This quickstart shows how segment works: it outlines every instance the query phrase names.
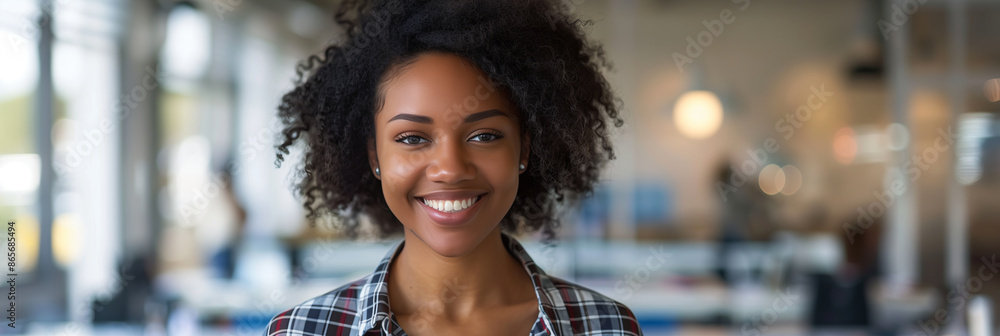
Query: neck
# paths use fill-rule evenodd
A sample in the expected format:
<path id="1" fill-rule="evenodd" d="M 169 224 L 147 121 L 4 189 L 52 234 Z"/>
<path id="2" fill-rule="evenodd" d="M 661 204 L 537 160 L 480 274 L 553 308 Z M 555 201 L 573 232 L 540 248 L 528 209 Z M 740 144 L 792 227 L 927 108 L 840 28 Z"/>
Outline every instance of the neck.
<path id="1" fill-rule="evenodd" d="M 391 307 L 394 314 L 407 315 L 430 309 L 454 318 L 469 316 L 474 310 L 513 304 L 536 299 L 530 278 L 520 262 L 511 255 L 503 244 L 498 226 L 471 252 L 459 257 L 445 257 L 436 253 L 408 230 L 405 234 L 405 242 L 401 252 L 390 266 L 388 279 Z"/>

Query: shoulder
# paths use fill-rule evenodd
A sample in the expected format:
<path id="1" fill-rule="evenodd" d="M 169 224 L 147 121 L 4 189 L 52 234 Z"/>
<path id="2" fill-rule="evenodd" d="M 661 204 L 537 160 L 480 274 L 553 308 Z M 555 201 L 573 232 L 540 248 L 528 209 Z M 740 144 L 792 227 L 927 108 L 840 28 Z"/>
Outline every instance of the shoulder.
<path id="1" fill-rule="evenodd" d="M 286 336 L 339 335 L 350 335 L 356 318 L 360 299 L 360 291 L 369 278 L 365 277 L 354 281 L 303 302 L 283 311 L 272 317 L 266 328 L 266 336 Z"/>
<path id="2" fill-rule="evenodd" d="M 642 335 L 637 319 L 629 307 L 618 301 L 589 288 L 555 277 L 549 276 L 558 295 L 562 300 L 569 316 L 571 324 L 574 330 L 579 330 L 596 335 L 627 335 L 631 336 Z"/>

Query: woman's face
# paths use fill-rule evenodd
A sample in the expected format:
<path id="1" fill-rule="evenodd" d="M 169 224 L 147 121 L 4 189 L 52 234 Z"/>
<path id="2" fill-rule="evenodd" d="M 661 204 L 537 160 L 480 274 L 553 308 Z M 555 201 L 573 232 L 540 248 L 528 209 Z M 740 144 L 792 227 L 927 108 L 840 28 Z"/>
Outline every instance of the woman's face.
<path id="1" fill-rule="evenodd" d="M 522 139 L 517 118 L 506 97 L 491 84 L 485 74 L 459 56 L 431 51 L 420 56 L 411 64 L 383 84 L 384 106 L 376 114 L 374 148 L 369 144 L 369 160 L 373 174 L 378 166 L 383 193 L 390 209 L 403 224 L 408 234 L 414 236 L 442 256 L 461 256 L 471 251 L 495 229 L 512 205 L 518 188 L 519 164 L 528 164 L 527 138 Z"/>

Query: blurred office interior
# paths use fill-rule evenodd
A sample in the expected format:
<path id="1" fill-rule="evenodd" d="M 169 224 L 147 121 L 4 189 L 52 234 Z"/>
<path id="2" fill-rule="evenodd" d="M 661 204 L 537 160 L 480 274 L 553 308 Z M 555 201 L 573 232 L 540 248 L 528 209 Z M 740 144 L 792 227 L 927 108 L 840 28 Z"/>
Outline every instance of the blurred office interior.
<path id="1" fill-rule="evenodd" d="M 606 74 L 624 104 L 625 127 L 616 134 L 616 158 L 593 197 L 567 212 L 557 246 L 545 246 L 534 236 L 521 237 L 536 261 L 550 273 L 590 287 L 632 306 L 646 335 L 992 335 L 998 322 L 1000 225 L 1000 0 L 847 0 L 829 1 L 563 0 L 568 9 L 580 17 L 590 38 L 602 43 L 615 68 Z M 372 271 L 393 240 L 348 241 L 323 221 L 309 223 L 290 188 L 293 154 L 279 170 L 273 163 L 279 97 L 293 87 L 296 63 L 344 36 L 332 19 L 335 0 L 0 0 L 0 217 L 15 224 L 17 236 L 17 328 L 0 327 L 0 334 L 57 335 L 259 335 L 272 315 Z"/>

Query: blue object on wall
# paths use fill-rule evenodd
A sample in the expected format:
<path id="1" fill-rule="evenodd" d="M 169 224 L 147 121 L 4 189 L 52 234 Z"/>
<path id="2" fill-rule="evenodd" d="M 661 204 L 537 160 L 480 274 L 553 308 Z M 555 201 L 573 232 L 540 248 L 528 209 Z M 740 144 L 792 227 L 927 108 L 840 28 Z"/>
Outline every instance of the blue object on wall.
<path id="1" fill-rule="evenodd" d="M 580 207 L 580 219 L 586 221 L 604 221 L 608 220 L 610 209 L 611 193 L 608 187 L 603 184 L 601 184 L 596 187 L 592 196 L 583 200 Z"/>
<path id="2" fill-rule="evenodd" d="M 638 182 L 633 191 L 633 214 L 634 218 L 637 223 L 648 222 L 666 222 L 673 212 L 672 205 L 671 192 L 659 182 Z"/>
<path id="3" fill-rule="evenodd" d="M 579 212 L 579 219 L 576 232 L 577 238 L 584 239 L 598 239 L 603 237 L 605 229 L 610 219 L 610 211 L 611 191 L 605 184 L 600 184 L 595 187 L 594 194 L 587 198 L 581 201 Z"/>

